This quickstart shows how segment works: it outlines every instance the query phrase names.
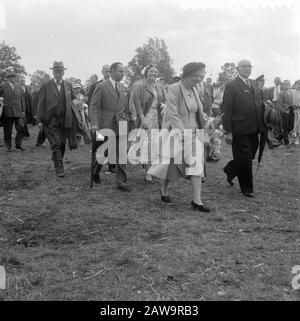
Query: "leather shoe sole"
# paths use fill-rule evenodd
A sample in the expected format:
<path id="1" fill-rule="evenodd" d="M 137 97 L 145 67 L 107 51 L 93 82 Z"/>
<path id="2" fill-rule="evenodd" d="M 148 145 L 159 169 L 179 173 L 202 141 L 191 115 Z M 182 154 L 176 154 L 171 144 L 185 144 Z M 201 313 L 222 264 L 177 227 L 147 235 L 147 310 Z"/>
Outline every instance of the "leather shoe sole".
<path id="1" fill-rule="evenodd" d="M 254 197 L 254 193 L 252 193 L 244 192 L 243 194 L 248 197 L 253 198 Z"/>
<path id="2" fill-rule="evenodd" d="M 99 175 L 94 175 L 93 177 L 93 181 L 97 184 L 101 184 L 101 181 Z"/>
<path id="3" fill-rule="evenodd" d="M 117 186 L 118 189 L 125 192 L 131 192 L 131 190 L 128 186 L 124 185 L 119 185 L 121 186 Z"/>
<path id="4" fill-rule="evenodd" d="M 225 169 L 223 169 L 223 171 L 226 175 L 227 177 L 227 181 L 229 184 L 229 185 L 233 186 L 234 184 L 233 179 L 229 177 L 229 176 Z"/>
<path id="5" fill-rule="evenodd" d="M 26 149 L 20 146 L 16 146 L 15 148 L 21 150 L 21 151 L 25 151 Z"/>

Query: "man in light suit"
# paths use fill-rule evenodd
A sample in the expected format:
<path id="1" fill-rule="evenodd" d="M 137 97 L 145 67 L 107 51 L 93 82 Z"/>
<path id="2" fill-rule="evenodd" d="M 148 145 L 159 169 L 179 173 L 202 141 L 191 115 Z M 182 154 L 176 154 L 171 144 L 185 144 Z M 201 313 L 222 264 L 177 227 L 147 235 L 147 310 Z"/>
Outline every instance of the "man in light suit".
<path id="1" fill-rule="evenodd" d="M 280 92 L 281 94 L 282 88 L 281 78 L 277 77 L 274 80 L 274 86 L 269 88 L 268 91 L 268 99 L 275 103 L 278 101 L 279 96 Z"/>
<path id="2" fill-rule="evenodd" d="M 250 60 L 241 60 L 238 64 L 237 70 L 239 74 L 237 78 L 226 85 L 221 109 L 223 114 L 223 125 L 226 135 L 227 142 L 232 142 L 233 159 L 223 168 L 227 176 L 227 180 L 230 185 L 234 185 L 233 180 L 237 175 L 239 181 L 240 187 L 243 194 L 248 197 L 254 197 L 253 186 L 252 162 L 255 157 L 259 144 L 258 133 L 265 133 L 267 130 L 264 123 L 264 107 L 261 94 L 255 81 L 249 78 L 252 68 Z"/>
<path id="3" fill-rule="evenodd" d="M 21 145 L 23 137 L 24 137 L 26 132 L 25 123 L 25 113 L 24 104 L 22 104 L 22 90 L 20 86 L 16 83 L 16 77 L 17 75 L 13 72 L 8 72 L 6 75 L 7 82 L 2 86 L 0 88 L 0 94 L 3 98 L 3 112 L 2 117 L 3 121 L 4 139 L 5 145 L 8 152 L 12 152 L 12 131 L 14 123 L 17 133 L 15 140 L 15 145 L 16 149 L 23 150 L 25 149 Z"/>
<path id="4" fill-rule="evenodd" d="M 128 101 L 125 88 L 120 82 L 123 78 L 124 74 L 124 68 L 122 64 L 118 62 L 111 64 L 110 71 L 110 77 L 106 80 L 97 84 L 91 99 L 90 108 L 90 120 L 92 131 L 104 129 L 110 129 L 114 131 L 116 135 L 116 177 L 118 190 L 119 189 L 123 191 L 130 192 L 129 188 L 127 185 L 126 164 L 119 164 L 119 148 L 120 136 L 118 130 L 119 121 L 127 121 L 128 105 Z M 99 175 L 102 165 L 95 161 L 93 165 L 93 179 L 95 183 L 99 184 L 101 183 Z M 97 149 L 104 142 L 98 142 L 94 149 Z"/>
<path id="5" fill-rule="evenodd" d="M 63 79 L 65 69 L 62 62 L 54 62 L 52 70 L 54 78 L 43 85 L 40 90 L 38 96 L 38 101 L 37 120 L 40 130 L 43 130 L 50 144 L 52 151 L 52 158 L 57 177 L 64 177 L 63 157 L 64 157 L 66 141 L 73 121 L 72 116 L 71 102 L 75 97 L 72 89 L 72 85 L 64 80 Z"/>

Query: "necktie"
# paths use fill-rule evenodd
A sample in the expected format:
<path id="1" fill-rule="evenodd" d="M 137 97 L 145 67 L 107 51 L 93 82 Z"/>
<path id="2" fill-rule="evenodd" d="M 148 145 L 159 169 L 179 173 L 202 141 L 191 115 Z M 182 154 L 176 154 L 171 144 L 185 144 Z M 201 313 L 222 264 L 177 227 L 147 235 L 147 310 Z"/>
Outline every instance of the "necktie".
<path id="1" fill-rule="evenodd" d="M 57 87 L 59 92 L 60 92 L 61 86 L 61 82 L 57 82 Z"/>
<path id="2" fill-rule="evenodd" d="M 118 99 L 119 97 L 119 93 L 117 80 L 115 83 L 115 88 L 117 93 Z"/>

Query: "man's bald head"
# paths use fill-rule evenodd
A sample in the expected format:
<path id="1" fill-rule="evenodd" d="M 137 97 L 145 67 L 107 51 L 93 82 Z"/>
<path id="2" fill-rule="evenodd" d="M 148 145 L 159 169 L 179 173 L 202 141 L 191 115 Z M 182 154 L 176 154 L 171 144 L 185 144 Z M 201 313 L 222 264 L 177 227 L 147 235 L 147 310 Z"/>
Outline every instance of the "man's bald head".
<path id="1" fill-rule="evenodd" d="M 103 76 L 105 80 L 109 78 L 110 76 L 110 65 L 107 64 L 103 66 L 102 71 Z"/>
<path id="2" fill-rule="evenodd" d="M 252 69 L 252 65 L 250 61 L 248 59 L 244 59 L 239 61 L 237 66 L 237 70 L 240 76 L 247 79 L 251 74 Z"/>

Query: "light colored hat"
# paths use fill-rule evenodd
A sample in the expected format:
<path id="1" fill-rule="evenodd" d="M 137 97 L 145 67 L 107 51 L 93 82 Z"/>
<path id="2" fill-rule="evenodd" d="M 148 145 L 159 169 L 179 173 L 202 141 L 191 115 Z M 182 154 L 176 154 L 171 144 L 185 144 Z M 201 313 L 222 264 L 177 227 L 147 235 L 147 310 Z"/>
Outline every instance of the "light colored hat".
<path id="1" fill-rule="evenodd" d="M 67 70 L 67 68 L 64 68 L 64 66 L 63 62 L 58 62 L 54 61 L 53 66 L 53 67 L 49 69 L 54 70 Z"/>
<path id="2" fill-rule="evenodd" d="M 76 84 L 76 83 L 72 85 L 73 90 L 74 89 L 79 88 L 81 88 L 81 85 L 80 84 Z"/>

